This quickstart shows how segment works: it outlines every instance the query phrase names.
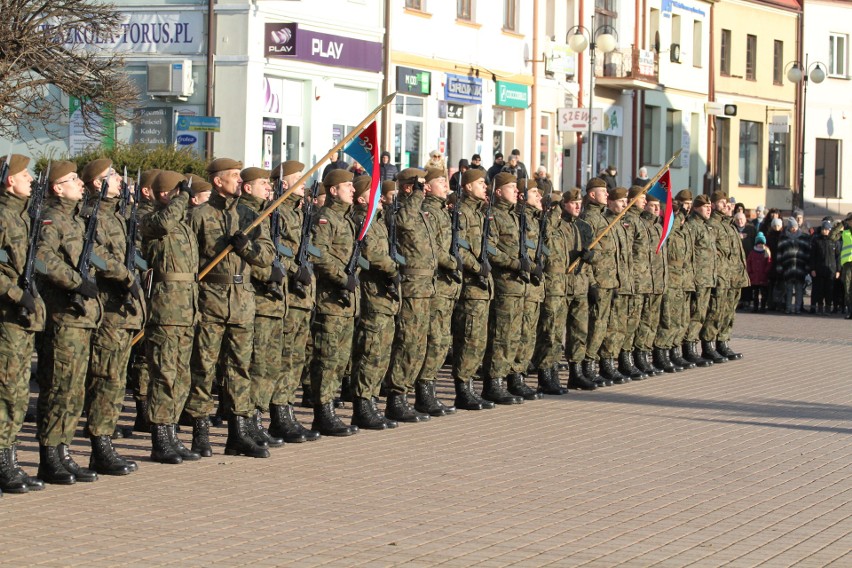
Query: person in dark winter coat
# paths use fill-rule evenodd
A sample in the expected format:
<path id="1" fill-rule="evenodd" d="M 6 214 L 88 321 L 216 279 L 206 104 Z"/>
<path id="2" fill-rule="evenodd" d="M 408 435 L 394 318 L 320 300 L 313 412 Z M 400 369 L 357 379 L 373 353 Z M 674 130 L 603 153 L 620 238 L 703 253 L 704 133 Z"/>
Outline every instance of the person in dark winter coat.
<path id="1" fill-rule="evenodd" d="M 832 228 L 832 222 L 823 220 L 820 232 L 813 237 L 811 242 L 810 259 L 811 274 L 813 281 L 810 313 L 826 313 L 830 310 L 834 281 L 840 277 L 839 257 L 840 253 L 840 241 L 835 241 L 829 238 L 829 234 Z"/>
<path id="2" fill-rule="evenodd" d="M 751 285 L 751 296 L 753 304 L 752 312 L 766 312 L 772 264 L 772 256 L 770 251 L 766 244 L 766 239 L 763 233 L 758 233 L 755 239 L 755 244 L 752 250 L 748 254 L 746 263 L 747 265 L 747 271 Z"/>
<path id="3" fill-rule="evenodd" d="M 787 228 L 779 241 L 776 269 L 782 277 L 785 285 L 785 313 L 799 314 L 802 308 L 804 283 L 809 270 L 810 250 L 809 236 L 800 231 L 798 222 L 793 218 L 787 218 Z"/>
<path id="4" fill-rule="evenodd" d="M 769 309 L 774 311 L 783 309 L 784 297 L 784 285 L 783 278 L 777 270 L 773 270 L 770 274 L 769 281 Z M 778 256 L 778 247 L 779 241 L 783 233 L 783 222 L 780 216 L 769 220 L 766 224 L 768 232 L 759 231 L 765 235 L 766 239 L 766 244 L 774 261 L 777 262 Z"/>
<path id="5" fill-rule="evenodd" d="M 599 177 L 605 181 L 609 190 L 614 190 L 619 184 L 617 178 L 617 170 L 615 165 L 609 164 L 606 169 Z"/>
<path id="6" fill-rule="evenodd" d="M 390 153 L 386 151 L 381 153 L 380 160 L 380 181 L 395 180 L 399 171 L 396 165 L 391 162 L 390 157 Z"/>

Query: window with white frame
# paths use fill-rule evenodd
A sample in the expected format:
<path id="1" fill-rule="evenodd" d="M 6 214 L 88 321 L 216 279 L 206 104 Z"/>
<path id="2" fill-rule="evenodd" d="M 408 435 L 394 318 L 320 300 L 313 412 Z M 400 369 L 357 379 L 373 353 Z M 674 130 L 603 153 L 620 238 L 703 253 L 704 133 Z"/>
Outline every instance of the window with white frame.
<path id="1" fill-rule="evenodd" d="M 469 21 L 473 21 L 473 13 L 472 8 L 473 0 L 457 0 L 457 19 L 462 20 Z"/>
<path id="2" fill-rule="evenodd" d="M 515 113 L 512 111 L 494 107 L 493 136 L 493 153 L 500 152 L 507 156 L 510 151 L 514 148 L 515 126 Z"/>
<path id="3" fill-rule="evenodd" d="M 504 12 L 503 29 L 508 31 L 517 32 L 518 30 L 518 0 L 504 0 Z"/>
<path id="4" fill-rule="evenodd" d="M 829 36 L 829 57 L 828 72 L 829 76 L 847 78 L 847 55 L 848 35 L 844 34 L 831 33 Z"/>
<path id="5" fill-rule="evenodd" d="M 425 0 L 405 0 L 405 8 L 417 10 L 424 10 L 424 6 Z"/>
<path id="6" fill-rule="evenodd" d="M 740 120 L 739 147 L 739 185 L 745 185 L 756 186 L 760 185 L 761 175 L 761 137 L 763 124 L 758 122 Z"/>
<path id="7" fill-rule="evenodd" d="M 543 112 L 540 117 L 540 136 L 539 134 L 540 147 L 539 164 L 549 169 L 550 169 L 550 158 L 551 154 L 550 149 L 550 133 L 551 115 Z"/>

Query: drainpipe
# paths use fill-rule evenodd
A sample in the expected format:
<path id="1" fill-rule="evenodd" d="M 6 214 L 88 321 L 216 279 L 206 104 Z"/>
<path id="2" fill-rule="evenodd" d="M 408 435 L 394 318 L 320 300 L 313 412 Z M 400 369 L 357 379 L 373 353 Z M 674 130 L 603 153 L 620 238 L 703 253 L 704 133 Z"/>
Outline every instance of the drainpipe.
<path id="1" fill-rule="evenodd" d="M 214 116 L 214 69 L 215 33 L 214 0 L 208 0 L 208 30 L 207 53 L 207 78 L 206 105 L 205 112 L 206 116 Z M 212 160 L 213 154 L 213 132 L 206 132 L 206 158 L 208 161 Z"/>
<path id="2" fill-rule="evenodd" d="M 709 56 L 708 97 L 709 102 L 715 102 L 715 27 L 715 4 L 711 2 L 709 10 L 710 14 L 709 21 Z M 717 134 L 715 128 L 715 116 L 707 115 L 707 171 L 710 172 L 714 180 L 718 173 L 715 169 L 719 166 L 715 162 L 716 156 Z M 707 179 L 702 179 L 702 188 L 703 190 Z"/>
<path id="3" fill-rule="evenodd" d="M 580 132 L 576 132 L 577 149 L 576 156 L 576 169 L 575 186 L 580 187 L 584 187 L 582 182 L 584 163 L 582 159 L 582 152 L 584 140 L 584 134 Z M 581 107 L 584 100 L 584 87 L 583 89 L 584 69 L 582 62 L 583 53 L 579 53 L 577 57 L 578 103 Z M 585 2 L 580 0 L 578 14 L 578 25 L 583 25 L 584 11 Z M 591 123 L 591 113 L 588 117 Z M 591 146 L 587 150 L 591 152 Z M 592 74 L 595 71 L 591 70 Z M 590 114 L 592 109 L 589 109 Z"/>
<path id="4" fill-rule="evenodd" d="M 536 60 L 539 55 L 539 0 L 533 0 L 533 26 L 532 49 L 532 74 L 531 97 L 531 117 L 530 121 L 531 129 L 531 143 L 530 166 L 529 174 L 533 179 L 538 166 L 539 150 L 537 141 L 539 128 L 538 121 L 537 82 L 537 76 L 538 64 Z"/>
<path id="5" fill-rule="evenodd" d="M 390 46 L 391 4 L 391 0 L 384 0 L 384 30 L 383 53 L 383 67 L 382 100 L 390 93 Z M 380 129 L 381 151 L 390 151 L 388 142 L 392 125 L 391 116 L 394 105 L 389 105 L 381 115 L 381 127 Z"/>

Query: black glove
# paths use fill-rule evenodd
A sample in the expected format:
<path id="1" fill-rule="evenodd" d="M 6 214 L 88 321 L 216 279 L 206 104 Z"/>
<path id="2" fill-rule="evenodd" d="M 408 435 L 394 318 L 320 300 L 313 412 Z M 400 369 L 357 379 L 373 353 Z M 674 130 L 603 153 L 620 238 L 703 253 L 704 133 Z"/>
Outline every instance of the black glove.
<path id="1" fill-rule="evenodd" d="M 304 286 L 310 286 L 312 282 L 312 270 L 308 267 L 302 264 L 297 270 L 294 276 L 294 280 L 300 283 Z"/>
<path id="2" fill-rule="evenodd" d="M 134 277 L 132 282 L 128 289 L 131 296 L 136 300 L 142 302 L 142 288 L 140 283 L 138 277 Z"/>
<path id="3" fill-rule="evenodd" d="M 187 180 L 183 180 L 185 181 L 180 182 L 178 186 L 179 195 L 180 194 L 185 194 L 189 196 L 191 196 L 191 191 L 189 185 L 189 181 Z"/>
<path id="4" fill-rule="evenodd" d="M 583 249 L 581 256 L 582 260 L 587 263 L 591 263 L 595 255 L 595 250 Z"/>
<path id="5" fill-rule="evenodd" d="M 36 311 L 35 297 L 28 292 L 29 291 L 24 290 L 20 299 L 16 303 L 26 309 L 29 314 L 34 314 Z"/>
<path id="6" fill-rule="evenodd" d="M 81 284 L 71 291 L 91 299 L 97 297 L 99 291 L 97 286 L 95 282 L 87 280 L 83 280 Z"/>
<path id="7" fill-rule="evenodd" d="M 230 243 L 233 247 L 236 252 L 242 252 L 248 245 L 250 241 L 247 235 L 241 231 L 239 231 L 230 237 Z"/>
<path id="8" fill-rule="evenodd" d="M 597 286 L 590 286 L 589 288 L 588 295 L 589 301 L 594 304 L 597 304 L 600 298 L 599 294 L 599 290 Z"/>
<path id="9" fill-rule="evenodd" d="M 271 273 L 268 279 L 269 282 L 273 282 L 279 284 L 283 283 L 285 275 L 283 268 L 277 263 L 272 265 Z"/>
<path id="10" fill-rule="evenodd" d="M 347 275 L 347 280 L 345 285 L 345 289 L 351 293 L 354 293 L 359 283 L 359 280 L 356 273 Z"/>

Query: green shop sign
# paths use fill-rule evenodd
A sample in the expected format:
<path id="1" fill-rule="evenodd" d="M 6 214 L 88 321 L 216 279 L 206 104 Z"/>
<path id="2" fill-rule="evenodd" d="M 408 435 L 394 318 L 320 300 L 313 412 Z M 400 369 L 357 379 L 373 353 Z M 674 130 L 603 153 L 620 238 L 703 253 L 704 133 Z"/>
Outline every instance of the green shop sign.
<path id="1" fill-rule="evenodd" d="M 528 86 L 502 81 L 496 81 L 496 105 L 506 107 L 524 109 L 529 106 L 529 101 Z"/>

